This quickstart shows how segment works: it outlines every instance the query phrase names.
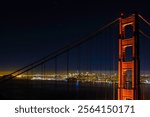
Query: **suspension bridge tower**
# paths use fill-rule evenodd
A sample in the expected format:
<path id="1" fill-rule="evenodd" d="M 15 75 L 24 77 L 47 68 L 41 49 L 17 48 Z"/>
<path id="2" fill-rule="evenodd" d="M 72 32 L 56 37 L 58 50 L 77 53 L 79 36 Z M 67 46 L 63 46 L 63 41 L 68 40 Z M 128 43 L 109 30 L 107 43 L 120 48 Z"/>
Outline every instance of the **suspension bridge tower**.
<path id="1" fill-rule="evenodd" d="M 120 35 L 119 42 L 119 54 L 118 71 L 118 99 L 121 100 L 135 100 L 139 99 L 139 91 L 140 77 L 140 73 L 139 54 L 139 38 L 138 19 L 138 14 L 134 14 L 126 18 L 124 18 L 122 14 L 121 16 L 119 26 L 119 31 Z M 128 28 L 129 26 L 131 29 L 132 30 L 127 30 Z M 129 36 L 127 36 L 128 33 L 132 34 Z M 128 52 L 129 49 L 131 52 Z M 130 53 L 130 55 L 128 54 Z"/>

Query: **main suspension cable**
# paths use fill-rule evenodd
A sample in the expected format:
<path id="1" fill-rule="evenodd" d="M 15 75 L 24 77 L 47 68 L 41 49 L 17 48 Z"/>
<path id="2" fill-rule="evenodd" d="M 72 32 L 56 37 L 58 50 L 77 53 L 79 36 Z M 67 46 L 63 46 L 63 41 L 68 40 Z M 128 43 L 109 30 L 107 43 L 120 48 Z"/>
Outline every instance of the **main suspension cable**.
<path id="1" fill-rule="evenodd" d="M 31 70 L 32 69 L 37 67 L 42 64 L 47 62 L 52 59 L 60 55 L 61 55 L 66 52 L 78 46 L 79 46 L 84 43 L 92 39 L 92 38 L 96 36 L 100 33 L 108 28 L 119 20 L 119 18 L 118 18 L 114 20 L 101 28 L 94 32 L 90 34 L 89 35 L 82 38 L 77 41 L 75 41 L 68 45 L 63 47 L 64 48 L 61 48 L 42 58 L 26 66 L 21 68 L 22 69 L 19 69 L 9 74 L 7 75 L 9 76 L 13 76 L 9 78 L 11 79 L 26 72 Z"/>
<path id="2" fill-rule="evenodd" d="M 141 30 L 138 31 L 142 34 L 142 35 L 148 39 L 150 39 L 150 36 L 145 33 Z"/>
<path id="3" fill-rule="evenodd" d="M 150 26 L 150 22 L 143 17 L 143 16 L 139 14 L 138 16 L 148 25 Z"/>

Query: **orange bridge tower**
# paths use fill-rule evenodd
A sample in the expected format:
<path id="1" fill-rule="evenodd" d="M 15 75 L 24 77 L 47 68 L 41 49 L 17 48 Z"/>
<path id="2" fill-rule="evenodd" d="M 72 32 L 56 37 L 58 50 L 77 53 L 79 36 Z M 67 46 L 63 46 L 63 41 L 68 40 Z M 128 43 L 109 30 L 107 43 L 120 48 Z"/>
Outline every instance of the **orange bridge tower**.
<path id="1" fill-rule="evenodd" d="M 138 14 L 134 14 L 126 18 L 123 17 L 123 15 L 121 16 L 119 26 L 119 31 L 120 35 L 119 42 L 119 54 L 118 71 L 118 99 L 121 100 L 135 100 L 139 99 L 139 91 L 140 77 L 140 73 L 139 54 L 139 39 Z"/>

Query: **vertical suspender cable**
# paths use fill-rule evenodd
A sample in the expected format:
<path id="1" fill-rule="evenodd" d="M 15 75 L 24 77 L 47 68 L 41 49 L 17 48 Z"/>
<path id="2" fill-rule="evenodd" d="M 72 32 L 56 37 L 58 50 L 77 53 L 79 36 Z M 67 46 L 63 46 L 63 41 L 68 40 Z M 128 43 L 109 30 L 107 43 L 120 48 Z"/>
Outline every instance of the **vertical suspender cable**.
<path id="1" fill-rule="evenodd" d="M 67 54 L 67 78 L 69 78 L 69 56 L 70 52 L 69 54 L 70 51 L 68 51 Z"/>
<path id="2" fill-rule="evenodd" d="M 57 79 L 57 74 L 58 76 L 57 69 L 57 57 L 55 57 L 55 79 Z"/>
<path id="3" fill-rule="evenodd" d="M 80 56 L 81 50 L 79 45 L 77 52 L 78 50 L 78 54 L 77 57 L 78 55 L 77 61 L 78 59 L 78 69 L 77 67 L 78 71 L 78 79 L 80 79 L 80 74 L 81 70 L 80 72 L 81 69 L 80 64 L 81 54 Z"/>

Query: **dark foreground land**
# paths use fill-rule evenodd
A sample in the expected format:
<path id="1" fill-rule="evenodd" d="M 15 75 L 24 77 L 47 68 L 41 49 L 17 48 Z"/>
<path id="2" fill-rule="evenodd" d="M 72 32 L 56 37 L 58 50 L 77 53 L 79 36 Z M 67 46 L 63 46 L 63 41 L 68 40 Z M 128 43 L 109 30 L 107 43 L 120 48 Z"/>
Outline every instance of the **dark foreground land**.
<path id="1" fill-rule="evenodd" d="M 58 100 L 76 99 L 83 100 L 81 99 L 88 100 L 108 100 L 117 99 L 117 84 L 109 83 L 101 83 L 83 82 L 85 83 L 77 82 L 69 82 L 69 83 L 65 81 L 54 81 L 36 80 L 13 80 L 3 83 L 0 84 L 0 99 L 23 100 L 29 100 L 27 99 L 34 100 L 53 100 L 51 99 Z M 141 87 L 141 99 L 150 99 L 150 85 L 142 84 Z"/>

